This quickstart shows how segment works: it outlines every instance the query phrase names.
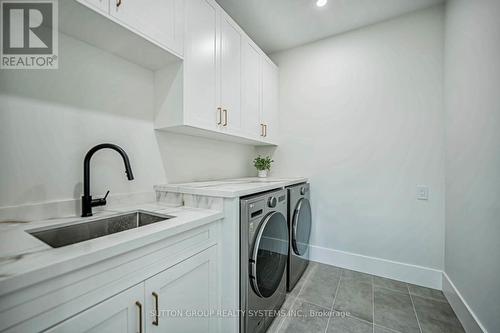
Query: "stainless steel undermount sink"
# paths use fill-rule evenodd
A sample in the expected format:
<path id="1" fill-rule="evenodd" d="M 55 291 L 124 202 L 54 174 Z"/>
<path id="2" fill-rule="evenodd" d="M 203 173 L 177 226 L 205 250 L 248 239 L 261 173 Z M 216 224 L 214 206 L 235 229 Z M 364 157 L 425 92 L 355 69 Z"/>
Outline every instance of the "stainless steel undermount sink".
<path id="1" fill-rule="evenodd" d="M 135 211 L 117 215 L 95 219 L 90 221 L 42 230 L 27 230 L 28 233 L 54 248 L 57 248 L 89 240 L 124 231 L 167 220 L 174 217 L 155 213 L 140 211 Z"/>

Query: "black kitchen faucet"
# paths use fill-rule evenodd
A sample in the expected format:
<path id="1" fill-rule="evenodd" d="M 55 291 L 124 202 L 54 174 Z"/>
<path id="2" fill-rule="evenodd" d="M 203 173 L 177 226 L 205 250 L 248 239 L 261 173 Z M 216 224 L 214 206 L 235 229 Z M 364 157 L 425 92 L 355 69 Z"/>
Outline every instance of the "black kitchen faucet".
<path id="1" fill-rule="evenodd" d="M 118 152 L 122 156 L 128 180 L 130 181 L 134 179 L 129 160 L 128 156 L 124 150 L 120 147 L 114 144 L 104 143 L 105 144 L 100 144 L 90 149 L 87 153 L 84 159 L 84 193 L 82 197 L 82 217 L 87 217 L 92 216 L 92 207 L 106 205 L 106 199 L 109 193 L 108 190 L 104 198 L 92 199 L 92 196 L 90 194 L 90 161 L 94 153 L 102 149 L 112 149 Z"/>

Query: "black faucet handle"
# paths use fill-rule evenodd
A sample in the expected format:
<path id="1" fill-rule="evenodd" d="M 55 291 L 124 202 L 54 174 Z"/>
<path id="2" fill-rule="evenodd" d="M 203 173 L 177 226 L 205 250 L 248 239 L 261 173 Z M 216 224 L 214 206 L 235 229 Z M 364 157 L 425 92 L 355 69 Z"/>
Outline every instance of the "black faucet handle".
<path id="1" fill-rule="evenodd" d="M 92 199 L 91 202 L 91 206 L 95 207 L 96 206 L 103 206 L 107 204 L 107 202 L 106 200 L 110 192 L 109 190 L 108 190 L 103 198 L 96 199 Z"/>

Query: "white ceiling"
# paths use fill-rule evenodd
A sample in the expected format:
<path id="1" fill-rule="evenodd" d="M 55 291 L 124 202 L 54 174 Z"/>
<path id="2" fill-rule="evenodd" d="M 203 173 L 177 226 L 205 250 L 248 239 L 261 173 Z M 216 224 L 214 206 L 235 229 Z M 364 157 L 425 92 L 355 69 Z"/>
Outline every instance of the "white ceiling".
<path id="1" fill-rule="evenodd" d="M 317 0 L 216 0 L 228 13 L 266 53 L 270 53 L 290 48 L 364 26 L 389 19 L 416 10 L 442 3 L 444 0 L 329 0 L 326 6 L 319 8 L 315 4 Z"/>

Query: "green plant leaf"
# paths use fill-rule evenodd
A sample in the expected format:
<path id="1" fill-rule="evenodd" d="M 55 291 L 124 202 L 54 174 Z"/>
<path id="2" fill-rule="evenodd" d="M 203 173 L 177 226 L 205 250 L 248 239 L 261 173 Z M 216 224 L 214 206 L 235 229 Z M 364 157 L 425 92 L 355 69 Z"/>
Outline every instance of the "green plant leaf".
<path id="1" fill-rule="evenodd" d="M 275 161 L 273 160 L 272 160 L 270 156 L 263 157 L 260 155 L 254 159 L 254 165 L 256 169 L 260 171 L 262 170 L 266 170 L 270 171 L 272 163 Z"/>

